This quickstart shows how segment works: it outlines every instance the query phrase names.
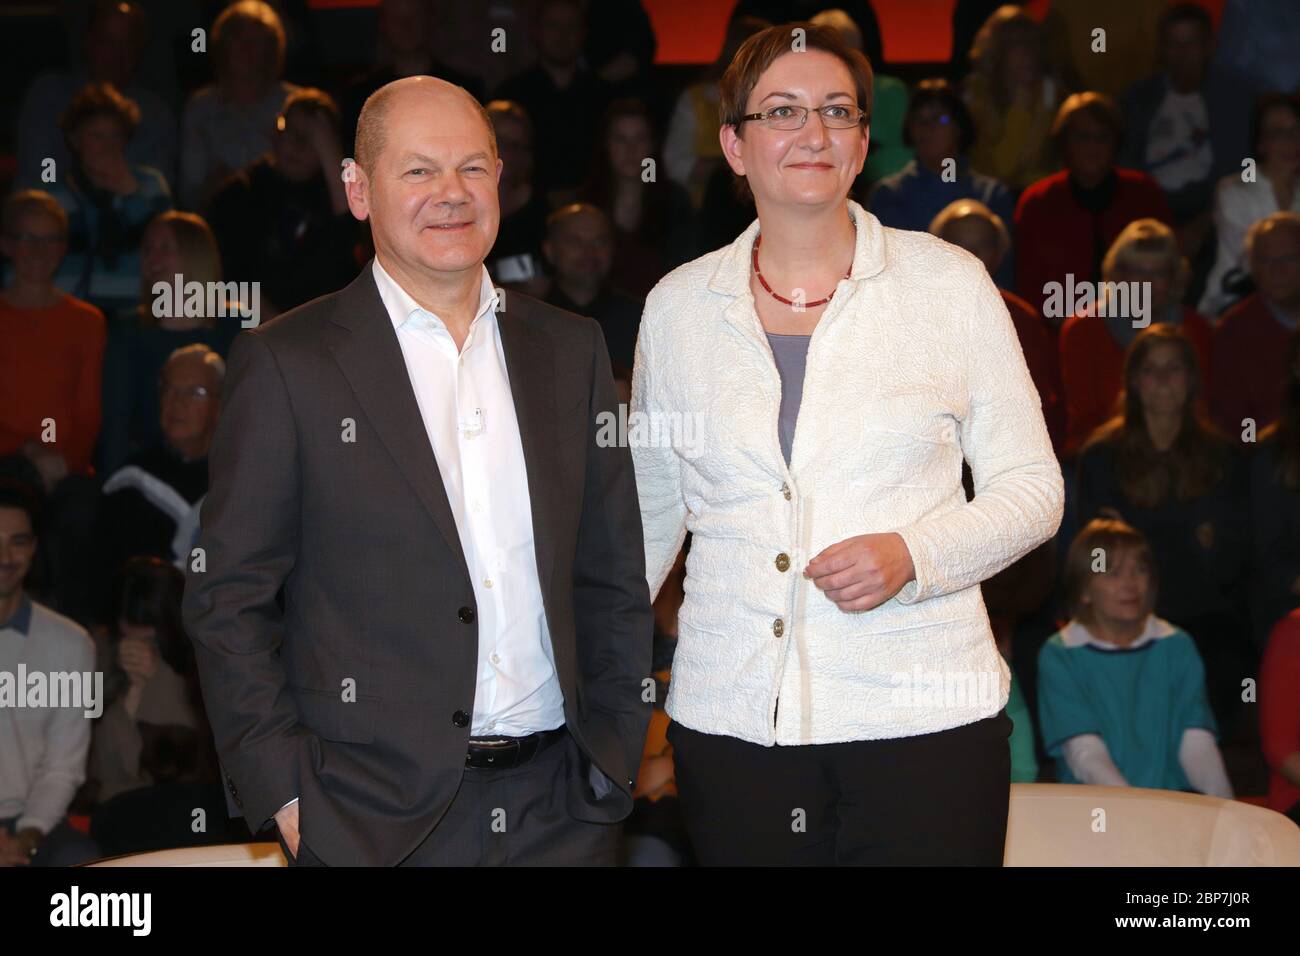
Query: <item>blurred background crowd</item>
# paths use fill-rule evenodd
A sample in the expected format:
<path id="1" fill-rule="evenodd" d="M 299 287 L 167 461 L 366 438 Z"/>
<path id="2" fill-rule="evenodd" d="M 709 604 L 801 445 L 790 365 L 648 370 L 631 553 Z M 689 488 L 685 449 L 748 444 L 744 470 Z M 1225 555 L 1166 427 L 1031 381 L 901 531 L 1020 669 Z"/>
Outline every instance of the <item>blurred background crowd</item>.
<path id="1" fill-rule="evenodd" d="M 391 0 L 351 3 L 106 0 L 28 5 L 3 15 L 9 91 L 0 132 L 3 290 L 0 294 L 0 668 L 101 669 L 108 699 L 101 719 L 0 711 L 0 860 L 60 863 L 145 849 L 248 839 L 241 820 L 229 821 L 179 607 L 229 348 L 250 305 L 261 321 L 351 283 L 371 255 L 367 226 L 349 215 L 341 179 L 362 102 L 376 88 L 403 75 L 432 74 L 464 86 L 488 107 L 503 162 L 500 235 L 486 266 L 496 282 L 600 321 L 626 401 L 643 297 L 673 267 L 733 241 L 755 216 L 735 191 L 718 143 L 718 80 L 742 40 L 768 24 L 813 19 L 838 29 L 876 69 L 869 156 L 853 196 L 888 227 L 932 232 L 980 257 L 1005 296 L 1067 481 L 1067 514 L 1057 537 L 983 585 L 985 602 L 1012 673 L 1013 779 L 1116 782 L 1062 747 L 1057 728 L 1095 721 L 1122 782 L 1246 798 L 1300 818 L 1300 55 L 1300 7 L 1291 0 L 949 2 L 951 53 L 947 60 L 890 61 L 881 26 L 896 3 L 702 0 Z M 692 856 L 677 814 L 666 714 L 655 710 L 627 840 L 630 863 L 689 863 Z M 1190 659 L 1160 657 L 1095 643 L 1136 608 L 1189 634 L 1196 648 Z M 725 23 L 711 63 L 662 63 L 663 25 L 714 6 Z M 685 570 L 681 559 L 656 603 L 656 677 L 664 700 Z M 1211 730 L 1227 774 L 1220 784 L 1172 748 L 1145 745 L 1190 727 Z M 1079 304 L 1069 284 L 1133 282 L 1151 290 L 1146 325 L 1113 296 Z M 154 284 L 177 279 L 219 289 L 216 309 L 159 309 Z M 1048 640 L 1056 633 L 1104 652 L 1083 658 Z M 1104 576 L 1090 562 L 1098 546 L 1115 562 Z M 1091 627 L 1071 631 L 1086 606 Z"/>

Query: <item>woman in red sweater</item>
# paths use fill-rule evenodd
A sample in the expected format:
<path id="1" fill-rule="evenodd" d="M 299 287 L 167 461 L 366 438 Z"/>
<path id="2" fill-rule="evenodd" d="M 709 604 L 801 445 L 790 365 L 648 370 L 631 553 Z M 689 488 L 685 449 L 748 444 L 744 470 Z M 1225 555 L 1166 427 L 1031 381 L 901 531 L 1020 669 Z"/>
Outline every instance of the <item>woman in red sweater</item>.
<path id="1" fill-rule="evenodd" d="M 1107 310 L 1099 309 L 1100 302 L 1069 318 L 1059 333 L 1060 364 L 1066 405 L 1067 427 L 1064 455 L 1072 455 L 1095 429 L 1117 412 L 1116 403 L 1122 389 L 1125 352 L 1145 323 L 1136 326 L 1132 301 L 1127 310 L 1115 308 L 1116 303 L 1107 300 Z M 1190 270 L 1172 229 L 1154 218 L 1136 220 L 1126 227 L 1108 251 L 1101 270 L 1105 283 L 1149 283 L 1150 295 L 1146 319 L 1180 328 L 1195 346 L 1203 386 L 1200 413 L 1209 414 L 1206 396 L 1210 377 L 1212 326 L 1192 308 L 1181 305 Z"/>
<path id="2" fill-rule="evenodd" d="M 1300 825 L 1300 608 L 1279 621 L 1273 630 L 1261 664 L 1259 692 L 1261 746 L 1271 771 L 1268 795 L 1268 807 L 1288 815 Z"/>
<path id="3" fill-rule="evenodd" d="M 1072 94 L 1058 110 L 1052 136 L 1067 168 L 1029 186 L 1017 205 L 1017 287 L 1021 296 L 1034 305 L 1057 327 L 1074 309 L 1057 310 L 1044 289 L 1052 281 L 1066 285 L 1068 275 L 1076 284 L 1098 280 L 1105 252 L 1131 221 L 1151 217 L 1172 226 L 1172 216 L 1158 183 L 1144 172 L 1116 167 L 1115 162 L 1124 127 L 1123 115 L 1112 99 L 1099 93 L 1089 92 Z"/>

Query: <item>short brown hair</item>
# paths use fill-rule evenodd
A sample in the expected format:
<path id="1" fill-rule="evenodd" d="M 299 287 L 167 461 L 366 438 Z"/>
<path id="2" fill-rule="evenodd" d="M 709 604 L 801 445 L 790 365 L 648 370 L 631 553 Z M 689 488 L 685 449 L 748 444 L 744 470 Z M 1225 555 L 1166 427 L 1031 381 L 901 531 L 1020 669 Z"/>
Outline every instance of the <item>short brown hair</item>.
<path id="1" fill-rule="evenodd" d="M 214 22 L 211 33 L 212 51 L 215 63 L 222 64 L 225 47 L 230 43 L 237 42 L 241 33 L 246 30 L 261 33 L 272 41 L 274 49 L 274 61 L 263 65 L 267 73 L 264 79 L 271 80 L 278 78 L 283 70 L 287 40 L 285 30 L 280 17 L 274 8 L 262 0 L 239 0 L 222 11 Z"/>
<path id="2" fill-rule="evenodd" d="M 1150 568 L 1152 585 L 1149 601 L 1153 606 L 1159 583 L 1159 572 L 1151 546 L 1143 534 L 1122 520 L 1102 517 L 1090 520 L 1077 535 L 1071 544 L 1065 560 L 1062 577 L 1064 605 L 1068 615 L 1089 626 L 1092 622 L 1091 607 L 1082 600 L 1093 578 L 1094 551 L 1100 549 L 1107 569 L 1115 566 L 1121 553 L 1132 552 L 1146 560 Z"/>
<path id="3" fill-rule="evenodd" d="M 1124 137 L 1126 123 L 1121 109 L 1113 98 L 1103 93 L 1091 91 L 1073 93 L 1059 106 L 1051 131 L 1051 136 L 1058 153 L 1063 156 L 1065 139 L 1070 124 L 1078 115 L 1087 115 L 1105 127 L 1113 136 L 1116 150 L 1120 145 Z"/>
<path id="4" fill-rule="evenodd" d="M 50 193 L 37 189 L 27 189 L 13 193 L 4 199 L 3 210 L 0 214 L 0 227 L 6 235 L 14 235 L 22 218 L 32 212 L 42 213 L 56 220 L 64 237 L 68 234 L 69 218 L 65 209 Z"/>
<path id="5" fill-rule="evenodd" d="M 291 110 L 298 109 L 313 114 L 326 116 L 335 133 L 340 133 L 342 124 L 341 113 L 335 100 L 323 90 L 312 87 L 298 87 L 286 97 L 280 111 L 280 117 L 287 118 Z"/>
<path id="6" fill-rule="evenodd" d="M 792 36 L 795 30 L 804 30 L 803 49 L 816 49 L 829 53 L 844 63 L 852 78 L 859 107 L 864 111 L 863 122 L 869 124 L 873 98 L 873 72 L 870 62 L 863 53 L 846 45 L 837 30 L 805 21 L 772 26 L 755 33 L 743 42 L 720 80 L 719 120 L 721 126 L 732 126 L 740 136 L 748 99 L 761 76 L 779 57 L 792 52 Z M 744 176 L 737 176 L 737 189 L 745 199 L 752 198 Z"/>
<path id="7" fill-rule="evenodd" d="M 82 87 L 74 96 L 60 117 L 60 127 L 65 137 L 69 137 L 84 123 L 90 119 L 103 115 L 111 116 L 119 122 L 127 139 L 133 135 L 140 122 L 141 114 L 138 105 L 119 91 L 114 85 L 106 82 L 91 82 Z"/>

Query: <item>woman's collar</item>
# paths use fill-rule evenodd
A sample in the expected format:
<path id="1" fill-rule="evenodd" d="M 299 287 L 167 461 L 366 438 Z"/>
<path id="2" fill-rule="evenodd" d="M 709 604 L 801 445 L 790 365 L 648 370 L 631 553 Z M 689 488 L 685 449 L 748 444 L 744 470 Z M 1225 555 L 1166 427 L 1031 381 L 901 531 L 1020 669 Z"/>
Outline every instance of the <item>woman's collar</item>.
<path id="1" fill-rule="evenodd" d="M 1062 639 L 1067 647 L 1077 647 L 1089 644 L 1105 650 L 1132 650 L 1151 641 L 1170 636 L 1178 630 L 1168 621 L 1150 612 L 1147 617 L 1143 630 L 1131 644 L 1121 646 L 1102 640 L 1094 635 L 1086 626 L 1076 618 L 1072 618 L 1061 631 Z"/>

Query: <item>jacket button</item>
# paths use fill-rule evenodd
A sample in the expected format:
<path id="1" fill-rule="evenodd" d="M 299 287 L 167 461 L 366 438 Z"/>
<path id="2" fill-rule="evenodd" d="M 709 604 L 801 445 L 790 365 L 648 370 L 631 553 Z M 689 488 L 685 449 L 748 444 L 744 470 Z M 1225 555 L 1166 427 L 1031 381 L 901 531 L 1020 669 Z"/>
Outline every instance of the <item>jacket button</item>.
<path id="1" fill-rule="evenodd" d="M 458 613 L 458 620 L 462 623 L 469 624 L 474 622 L 476 616 L 474 610 L 468 606 L 459 608 Z"/>
<path id="2" fill-rule="evenodd" d="M 781 491 L 786 501 L 791 500 L 792 494 L 790 489 L 787 483 L 783 483 L 781 487 Z"/>
<path id="3" fill-rule="evenodd" d="M 772 628 L 774 635 L 778 638 L 782 637 L 785 629 L 783 620 L 778 617 L 773 622 Z"/>
<path id="4" fill-rule="evenodd" d="M 787 571 L 790 565 L 789 556 L 783 552 L 778 554 L 775 560 L 775 565 L 778 571 L 783 572 Z"/>
<path id="5" fill-rule="evenodd" d="M 471 719 L 469 714 L 461 710 L 457 710 L 452 717 L 452 722 L 456 727 L 461 728 L 468 726 Z"/>

